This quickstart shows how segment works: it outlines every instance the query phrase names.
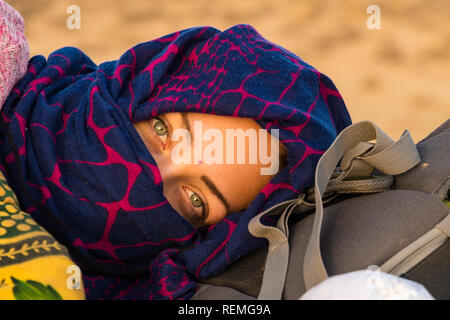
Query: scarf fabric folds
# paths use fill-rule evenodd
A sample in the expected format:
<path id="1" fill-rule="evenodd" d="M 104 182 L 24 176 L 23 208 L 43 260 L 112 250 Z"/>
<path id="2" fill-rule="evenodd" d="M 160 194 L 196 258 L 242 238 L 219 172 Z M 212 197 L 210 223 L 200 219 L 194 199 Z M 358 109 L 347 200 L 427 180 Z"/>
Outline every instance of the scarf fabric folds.
<path id="1" fill-rule="evenodd" d="M 96 65 L 79 49 L 66 47 L 53 52 L 47 59 L 39 55 L 31 58 L 25 75 L 12 90 L 1 112 L 0 139 L 2 170 L 19 199 L 21 207 L 68 249 L 73 259 L 82 269 L 87 299 L 189 299 L 197 289 L 197 280 L 219 274 L 238 259 L 267 244 L 265 239 L 252 237 L 247 228 L 248 222 L 258 213 L 282 201 L 293 198 L 313 183 L 316 163 L 342 129 L 352 123 L 341 96 L 330 79 L 292 53 L 265 39 L 250 25 L 236 25 L 222 32 L 212 27 L 197 27 L 184 30 L 137 45 L 127 51 L 117 60 Z M 155 162 L 131 123 L 169 112 L 193 112 L 252 118 L 264 129 L 279 129 L 279 138 L 288 148 L 288 164 L 264 188 L 245 211 L 233 212 L 218 224 L 196 229 L 173 209 L 163 195 L 162 181 Z"/>

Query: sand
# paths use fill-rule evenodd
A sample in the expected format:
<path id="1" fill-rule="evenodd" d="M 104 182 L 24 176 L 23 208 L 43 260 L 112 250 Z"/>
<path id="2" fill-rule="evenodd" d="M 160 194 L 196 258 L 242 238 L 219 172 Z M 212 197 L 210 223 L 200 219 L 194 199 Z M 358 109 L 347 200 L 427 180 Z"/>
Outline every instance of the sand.
<path id="1" fill-rule="evenodd" d="M 367 119 L 375 122 L 394 139 L 398 138 L 405 128 L 410 131 L 415 141 L 419 141 L 450 116 L 450 0 L 368 1 L 361 0 L 343 1 L 319 0 L 172 0 L 168 1 L 160 0 L 6 0 L 22 14 L 26 22 L 26 32 L 32 55 L 41 54 L 46 55 L 63 46 L 74 46 L 80 48 L 97 63 L 118 58 L 131 46 L 178 30 L 201 25 L 210 25 L 223 30 L 239 23 L 252 24 L 263 36 L 293 52 L 331 78 L 343 96 L 354 122 Z M 381 29 L 368 30 L 366 22 L 370 15 L 365 11 L 372 3 L 380 7 Z M 66 22 L 69 16 L 65 9 L 74 4 L 80 7 L 81 29 L 67 29 Z"/>

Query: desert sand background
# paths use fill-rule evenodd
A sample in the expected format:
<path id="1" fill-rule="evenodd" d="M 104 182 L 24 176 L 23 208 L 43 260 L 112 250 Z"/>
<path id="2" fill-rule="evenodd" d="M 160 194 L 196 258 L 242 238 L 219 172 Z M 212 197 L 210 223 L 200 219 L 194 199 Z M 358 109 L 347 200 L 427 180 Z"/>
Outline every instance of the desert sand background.
<path id="1" fill-rule="evenodd" d="M 210 25 L 222 30 L 239 23 L 251 24 L 267 39 L 280 45 L 293 52 L 331 78 L 343 96 L 354 122 L 366 119 L 374 121 L 393 138 L 397 139 L 406 128 L 410 131 L 414 140 L 418 142 L 450 116 L 450 0 L 370 0 L 353 0 L 349 1 L 325 0 L 114 0 L 5 0 L 21 13 L 26 22 L 26 32 L 32 55 L 41 54 L 45 56 L 62 46 L 74 46 L 80 48 L 97 63 L 117 59 L 129 48 L 138 43 L 146 41 L 186 28 L 203 25 Z M 369 30 L 365 24 L 370 15 L 366 12 L 367 6 L 377 4 L 381 10 L 381 30 Z M 65 11 L 71 5 L 79 5 L 81 12 L 81 28 L 71 30 L 66 27 L 66 21 L 71 14 Z"/>

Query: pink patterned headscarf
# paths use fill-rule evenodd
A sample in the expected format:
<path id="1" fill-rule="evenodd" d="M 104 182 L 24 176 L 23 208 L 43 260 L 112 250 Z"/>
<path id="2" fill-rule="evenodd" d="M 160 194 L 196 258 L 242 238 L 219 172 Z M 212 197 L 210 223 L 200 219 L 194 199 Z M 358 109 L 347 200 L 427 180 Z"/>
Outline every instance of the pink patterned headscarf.
<path id="1" fill-rule="evenodd" d="M 13 88 L 0 114 L 0 168 L 18 197 L 21 207 L 68 249 L 73 260 L 82 270 L 87 299 L 189 299 L 203 279 L 219 274 L 240 258 L 266 245 L 267 239 L 255 237 L 248 232 L 248 222 L 259 213 L 285 200 L 297 198 L 304 189 L 312 185 L 317 161 L 338 135 L 351 121 L 342 97 L 330 79 L 294 54 L 267 40 L 250 25 L 240 24 L 223 31 L 209 26 L 193 27 L 136 45 L 128 50 L 118 59 L 97 65 L 79 49 L 67 46 L 54 52 L 46 59 L 40 55 L 30 58 L 26 75 Z M 266 185 L 245 210 L 230 212 L 225 219 L 211 226 L 195 228 L 172 207 L 164 196 L 162 180 L 155 161 L 132 124 L 170 112 L 193 112 L 254 119 L 265 130 L 279 129 L 279 140 L 287 147 L 287 165 Z M 265 219 L 264 223 L 273 226 L 278 219 Z"/>

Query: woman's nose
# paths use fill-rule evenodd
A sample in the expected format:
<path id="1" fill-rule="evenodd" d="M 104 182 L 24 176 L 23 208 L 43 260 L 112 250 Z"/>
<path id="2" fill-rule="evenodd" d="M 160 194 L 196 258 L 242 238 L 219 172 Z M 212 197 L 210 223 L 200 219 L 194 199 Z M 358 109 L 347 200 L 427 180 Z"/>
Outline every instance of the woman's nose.
<path id="1" fill-rule="evenodd" d="M 194 166 L 188 163 L 179 163 L 173 160 L 171 156 L 170 152 L 164 152 L 155 156 L 155 160 L 157 164 L 160 171 L 161 177 L 164 180 L 176 180 L 180 177 L 184 177 L 194 175 L 196 170 L 198 166 Z"/>

